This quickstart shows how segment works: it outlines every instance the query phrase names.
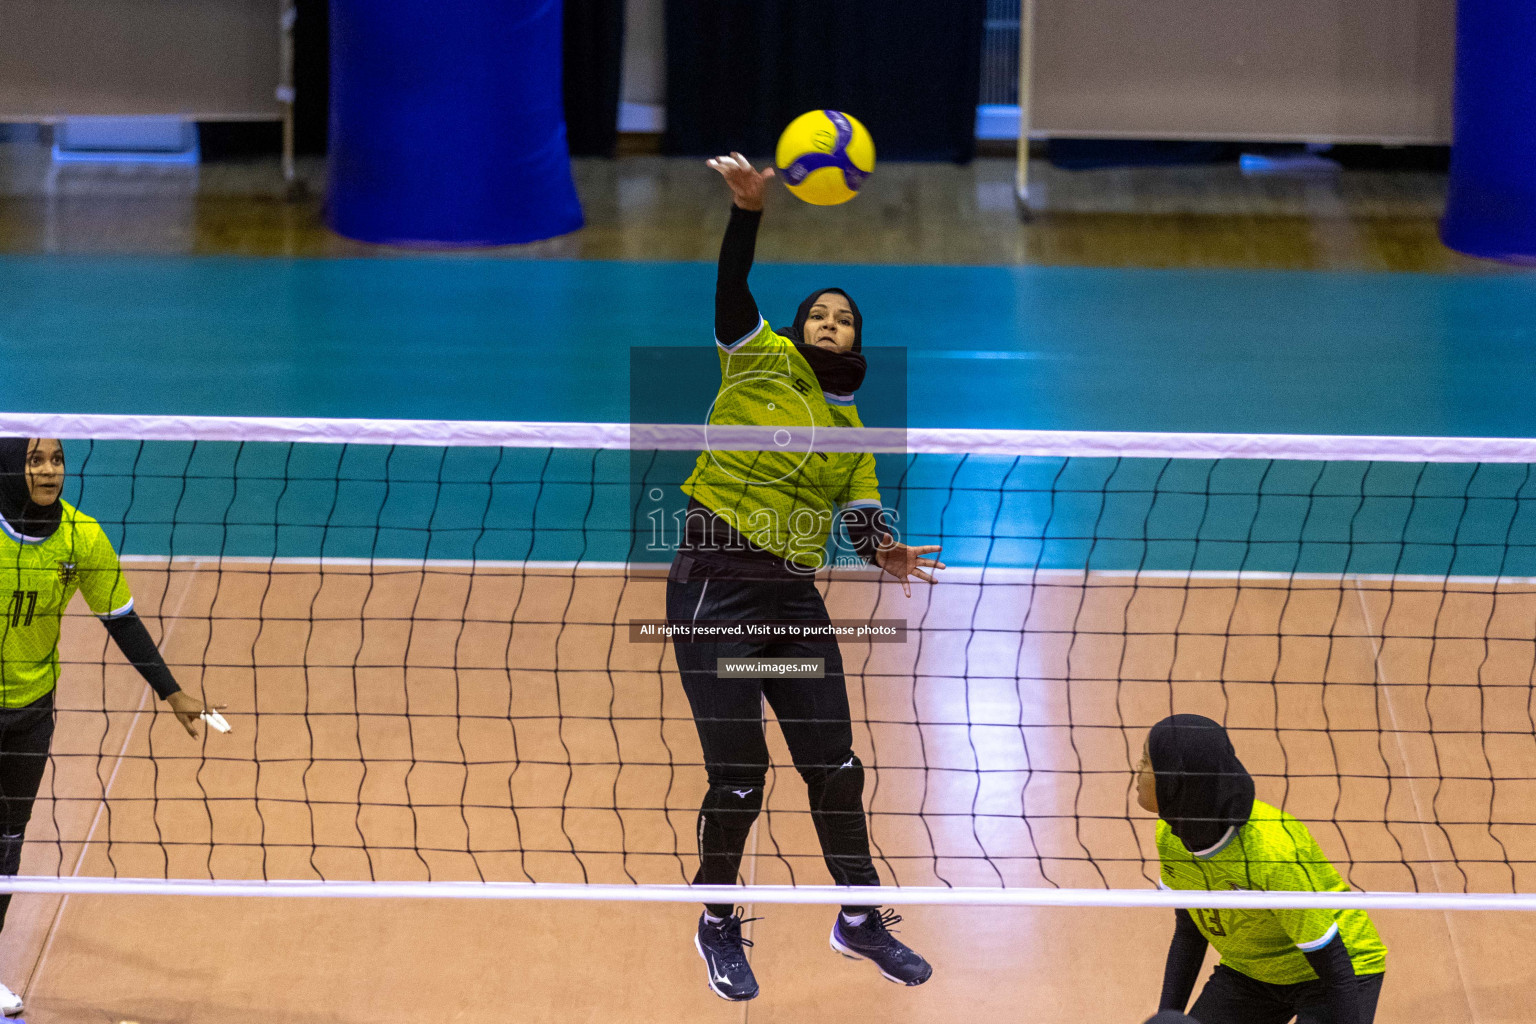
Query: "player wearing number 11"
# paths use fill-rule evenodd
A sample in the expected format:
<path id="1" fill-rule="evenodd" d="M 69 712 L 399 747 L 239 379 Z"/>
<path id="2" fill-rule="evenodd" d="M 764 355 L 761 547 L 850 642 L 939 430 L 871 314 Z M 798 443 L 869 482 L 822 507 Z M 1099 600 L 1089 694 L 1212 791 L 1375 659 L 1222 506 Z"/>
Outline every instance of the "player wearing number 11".
<path id="1" fill-rule="evenodd" d="M 24 835 L 48 758 L 54 729 L 54 692 L 60 672 L 58 648 L 62 616 L 77 589 L 126 657 L 195 738 L 203 703 L 180 689 L 133 607 L 133 601 L 114 549 L 98 523 L 61 499 L 65 467 L 63 447 L 56 439 L 0 438 L 0 876 L 19 873 Z M 0 1014 L 15 1015 L 23 1009 L 22 999 L 0 983 Z M 0 894 L 0 928 L 10 902 L 10 894 Z"/>
<path id="2" fill-rule="evenodd" d="M 1201 1024 L 1327 1024 L 1372 1024 L 1384 975 L 1386 950 L 1365 911 L 1316 909 L 1176 910 L 1176 931 L 1167 959 L 1160 1010 L 1184 1011 L 1210 943 L 1222 957 L 1190 1013 Z M 1161 867 L 1162 889 L 1345 892 L 1349 887 L 1327 859 L 1302 822 L 1255 798 L 1255 783 L 1238 758 L 1224 728 L 1203 716 L 1183 714 L 1167 717 L 1151 730 L 1138 768 L 1137 795 L 1141 808 L 1159 815 L 1156 839 Z"/>

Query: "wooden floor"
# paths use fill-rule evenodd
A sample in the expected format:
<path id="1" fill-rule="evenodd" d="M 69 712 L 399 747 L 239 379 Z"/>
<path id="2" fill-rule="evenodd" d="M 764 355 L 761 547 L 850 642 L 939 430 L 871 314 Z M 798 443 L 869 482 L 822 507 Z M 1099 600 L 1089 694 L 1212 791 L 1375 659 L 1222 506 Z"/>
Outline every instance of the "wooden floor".
<path id="1" fill-rule="evenodd" d="M 180 678 L 228 709 L 235 732 L 194 742 L 150 706 L 132 672 L 104 657 L 104 634 L 87 619 L 68 622 L 56 754 L 28 838 L 24 872 L 137 876 L 679 882 L 691 868 L 691 832 L 703 782 L 697 744 L 667 646 L 626 642 L 629 619 L 660 617 L 663 585 L 655 576 L 564 572 L 363 570 L 207 562 L 135 568 L 135 591 Z M 910 601 L 857 575 L 826 584 L 833 617 L 903 617 L 914 630 L 906 645 L 845 644 L 857 749 L 870 768 L 872 831 L 883 879 L 908 884 L 1149 886 L 1152 820 L 1130 801 L 1131 768 L 1147 728 L 1173 706 L 1226 720 L 1263 796 L 1312 821 L 1325 851 L 1364 889 L 1530 890 L 1536 863 L 1535 792 L 1536 740 L 1527 730 L 1536 588 L 1355 580 L 1255 581 L 1051 574 L 1034 581 L 923 588 Z M 453 1020 L 807 1020 L 835 1003 L 846 1020 L 961 1020 L 1030 1008 L 1028 1020 L 1126 1024 L 1150 1013 L 1171 922 L 1159 912 L 906 908 L 902 934 L 937 965 L 930 985 L 904 991 L 826 949 L 829 908 L 756 907 L 753 958 L 765 995 L 743 1010 L 707 993 L 689 940 L 696 909 L 677 905 L 469 904 L 21 896 L 0 945 L 10 981 L 27 991 L 33 1021 L 237 1021 L 256 1013 L 296 1021 Z M 1380 1022 L 1526 1021 L 1536 919 L 1524 914 L 1379 914 L 1392 955 Z M 824 880 L 798 777 L 777 769 L 744 873 L 760 883 Z M 774 729 L 775 762 L 789 763 Z"/>
<path id="2" fill-rule="evenodd" d="M 1466 271 L 1498 267 L 1454 254 L 1439 244 L 1436 231 L 1444 199 L 1444 174 L 1350 170 L 1335 174 L 1244 176 L 1234 164 L 1065 171 L 1039 159 L 1032 161 L 1037 213 L 1024 225 L 1015 214 L 1012 159 L 993 157 L 967 165 L 883 164 L 857 201 L 835 209 L 808 207 L 777 193 L 759 247 L 760 259 L 792 262 L 1005 264 L 1418 271 Z M 314 160 L 300 165 L 304 193 L 289 200 L 275 161 L 220 162 L 197 169 L 55 166 L 41 144 L 0 143 L 0 252 L 184 253 L 274 256 L 386 256 L 399 250 L 353 242 L 330 233 L 321 222 L 324 167 Z M 616 160 L 576 160 L 575 173 L 588 227 L 564 238 L 489 251 L 510 258 L 713 260 L 719 243 L 714 211 L 725 203 L 723 190 L 699 161 L 636 155 Z"/>

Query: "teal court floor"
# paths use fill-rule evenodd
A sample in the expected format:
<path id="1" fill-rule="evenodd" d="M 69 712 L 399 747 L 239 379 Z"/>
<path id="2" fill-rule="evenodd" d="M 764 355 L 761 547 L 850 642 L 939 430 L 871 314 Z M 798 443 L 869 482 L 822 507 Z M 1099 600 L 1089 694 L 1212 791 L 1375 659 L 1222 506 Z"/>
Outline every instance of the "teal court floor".
<path id="1" fill-rule="evenodd" d="M 1536 425 L 1529 384 L 1536 366 L 1536 276 L 767 264 L 754 270 L 754 291 L 770 322 L 787 318 L 806 291 L 831 285 L 848 288 L 866 313 L 866 344 L 906 350 L 908 425 L 1046 429 L 1524 436 Z M 630 349 L 711 344 L 713 267 L 694 263 L 508 262 L 468 258 L 353 260 L 50 256 L 0 258 L 0 407 L 20 411 L 624 422 L 630 412 Z"/>

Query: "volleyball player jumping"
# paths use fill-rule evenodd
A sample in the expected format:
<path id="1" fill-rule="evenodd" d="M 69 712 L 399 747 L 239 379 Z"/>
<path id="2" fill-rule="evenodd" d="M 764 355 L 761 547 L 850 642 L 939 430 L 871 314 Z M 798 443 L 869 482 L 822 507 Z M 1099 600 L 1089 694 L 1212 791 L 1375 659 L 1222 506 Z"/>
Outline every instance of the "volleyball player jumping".
<path id="1" fill-rule="evenodd" d="M 115 552 L 99 523 L 61 499 L 65 468 L 63 447 L 56 439 L 0 438 L 0 603 L 0 764 L 0 875 L 18 874 L 25 832 L 49 755 L 54 726 L 54 693 L 60 670 L 58 647 L 62 615 L 77 589 L 126 657 L 195 738 L 203 703 L 180 689 L 139 617 Z M 0 1011 L 9 1016 L 22 1012 L 23 1000 L 0 983 Z M 12 897 L 0 893 L 0 928 Z"/>
<path id="2" fill-rule="evenodd" d="M 1368 915 L 1362 910 L 1179 910 L 1166 964 L 1160 1010 L 1183 1012 L 1202 966 L 1208 943 L 1222 956 L 1190 1014 L 1200 1024 L 1323 1024 L 1372 1024 L 1384 976 L 1386 951 Z M 1155 837 L 1161 865 L 1161 887 L 1177 890 L 1348 891 L 1348 886 L 1322 852 L 1303 822 L 1255 798 L 1255 783 L 1238 758 L 1224 728 L 1203 716 L 1184 714 L 1167 717 L 1151 729 L 1137 772 L 1137 797 L 1141 808 L 1160 816 Z"/>
<path id="3" fill-rule="evenodd" d="M 769 758 L 761 702 L 772 705 L 797 768 L 807 787 L 812 817 L 826 865 L 839 885 L 878 885 L 862 798 L 865 771 L 852 747 L 851 716 L 837 640 L 830 638 L 773 642 L 675 640 L 674 650 L 701 742 L 709 784 L 698 818 L 699 865 L 694 884 L 735 885 L 750 830 L 762 806 Z M 931 582 L 938 547 L 895 544 L 881 510 L 872 454 L 787 452 L 704 451 L 683 489 L 691 497 L 683 538 L 669 574 L 666 611 L 670 622 L 793 620 L 828 623 L 828 612 L 814 581 L 836 516 L 840 516 L 859 555 L 896 577 L 910 597 L 910 577 Z M 710 422 L 791 427 L 861 427 L 854 398 L 865 374 L 859 309 L 842 289 L 819 289 L 802 302 L 791 327 L 777 334 L 763 319 L 747 285 L 767 180 L 774 171 L 757 172 L 739 153 L 707 162 L 725 178 L 735 198 L 719 261 L 714 322 L 723 377 Z M 830 945 L 845 956 L 871 960 L 891 981 L 916 986 L 931 977 L 930 964 L 890 934 L 899 916 L 872 906 L 844 906 L 833 924 Z M 742 917 L 730 904 L 707 904 L 695 940 L 712 991 L 729 1001 L 753 999 L 759 989 L 743 949 Z M 718 657 L 822 659 L 824 678 L 728 678 L 716 673 Z"/>

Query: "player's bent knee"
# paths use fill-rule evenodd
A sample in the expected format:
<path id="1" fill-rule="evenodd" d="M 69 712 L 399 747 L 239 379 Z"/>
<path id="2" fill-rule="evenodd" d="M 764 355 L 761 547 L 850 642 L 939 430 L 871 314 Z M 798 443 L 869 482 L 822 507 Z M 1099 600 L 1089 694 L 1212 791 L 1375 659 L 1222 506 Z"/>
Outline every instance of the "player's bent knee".
<path id="1" fill-rule="evenodd" d="M 796 766 L 807 784 L 814 787 L 818 785 L 825 787 L 835 786 L 841 789 L 856 785 L 861 793 L 864 779 L 864 771 L 862 763 L 855 753 L 850 750 L 845 750 L 830 757 L 822 764 Z"/>
<path id="2" fill-rule="evenodd" d="M 863 810 L 862 800 L 865 778 L 863 765 L 856 755 L 849 751 L 830 767 L 802 772 L 806 780 L 813 810 L 823 814 L 833 815 L 857 812 L 861 817 Z"/>
<path id="3" fill-rule="evenodd" d="M 746 766 L 734 765 L 729 767 L 707 766 L 707 779 L 711 789 L 718 787 L 741 789 L 754 788 L 761 792 L 766 786 L 767 766 Z"/>
<path id="4" fill-rule="evenodd" d="M 711 784 L 706 794 L 704 805 L 705 811 L 738 818 L 748 816 L 747 827 L 761 810 L 764 797 L 764 784 L 744 784 L 727 782 Z"/>

